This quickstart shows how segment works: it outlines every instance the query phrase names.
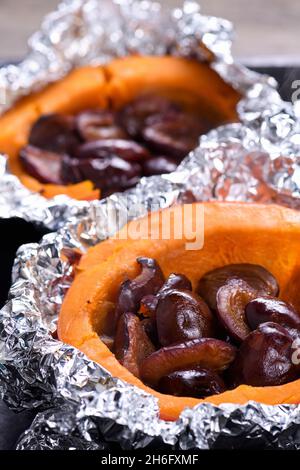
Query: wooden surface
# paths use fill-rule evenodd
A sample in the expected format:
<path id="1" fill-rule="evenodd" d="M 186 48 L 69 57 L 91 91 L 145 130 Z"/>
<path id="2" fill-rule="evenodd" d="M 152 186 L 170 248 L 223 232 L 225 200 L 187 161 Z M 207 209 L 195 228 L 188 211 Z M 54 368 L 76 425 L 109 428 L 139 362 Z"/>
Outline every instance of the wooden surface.
<path id="1" fill-rule="evenodd" d="M 295 0 L 199 0 L 203 13 L 226 17 L 234 22 L 237 38 L 234 47 L 235 56 L 247 61 L 254 59 L 266 63 L 266 57 L 279 57 L 279 62 L 286 63 L 300 62 L 299 46 L 300 34 L 299 22 L 300 18 L 300 2 Z M 26 39 L 39 25 L 43 16 L 57 6 L 58 0 L 0 0 L 0 57 L 12 59 L 22 57 L 26 50 Z M 180 0 L 164 0 L 164 2 L 173 6 L 180 4 Z"/>

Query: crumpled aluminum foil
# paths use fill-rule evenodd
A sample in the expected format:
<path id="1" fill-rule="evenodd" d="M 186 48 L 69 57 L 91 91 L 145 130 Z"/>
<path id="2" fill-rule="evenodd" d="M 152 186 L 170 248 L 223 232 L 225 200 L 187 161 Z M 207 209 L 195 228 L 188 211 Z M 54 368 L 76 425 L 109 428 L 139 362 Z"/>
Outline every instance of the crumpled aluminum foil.
<path id="1" fill-rule="evenodd" d="M 198 51 L 198 36 L 220 57 L 214 65 L 223 76 L 245 92 L 245 97 L 239 106 L 241 123 L 221 127 L 202 137 L 200 144 L 172 174 L 142 179 L 139 185 L 126 193 L 114 195 L 104 200 L 78 206 L 68 201 L 61 203 L 51 202 L 51 208 L 39 205 L 35 195 L 22 193 L 23 189 L 20 184 L 15 190 L 23 194 L 20 201 L 14 203 L 14 210 L 22 215 L 24 203 L 28 214 L 31 210 L 30 198 L 40 221 L 53 228 L 60 225 L 66 215 L 70 220 L 55 234 L 46 235 L 40 244 L 25 245 L 19 249 L 13 272 L 13 283 L 6 306 L 0 311 L 0 386 L 1 394 L 10 407 L 16 410 L 33 407 L 47 409 L 39 413 L 32 426 L 19 441 L 18 449 L 78 448 L 83 449 L 103 449 L 112 442 L 118 442 L 124 448 L 141 448 L 158 442 L 178 449 L 237 448 L 253 447 L 282 448 L 300 448 L 299 428 L 300 410 L 299 405 L 269 406 L 253 403 L 243 406 L 202 404 L 191 410 L 184 410 L 177 422 L 167 422 L 159 420 L 156 400 L 141 390 L 113 378 L 98 365 L 89 360 L 79 351 L 55 339 L 56 322 L 62 300 L 71 282 L 69 265 L 61 260 L 60 254 L 62 247 L 75 247 L 84 250 L 111 235 L 122 226 L 125 216 L 130 219 L 143 215 L 149 210 L 167 207 L 179 201 L 219 199 L 230 200 L 276 202 L 298 208 L 300 195 L 299 166 L 300 133 L 295 108 L 281 100 L 271 79 L 259 76 L 233 63 L 230 54 L 230 26 L 227 22 L 201 16 L 197 11 L 194 3 L 186 2 L 183 9 L 177 9 L 167 31 L 177 24 L 174 52 L 188 54 Z M 124 0 L 110 7 L 120 9 L 137 26 L 142 20 L 145 34 L 133 35 L 128 22 L 124 33 L 131 48 L 137 42 L 142 48 L 154 46 L 161 27 L 151 36 L 158 24 L 154 21 L 153 4 L 130 2 Z M 60 31 L 69 47 L 61 47 L 72 63 L 84 61 L 85 53 L 78 54 L 66 24 L 72 25 L 76 8 L 82 6 L 82 1 L 65 2 L 52 21 L 58 26 L 49 41 L 55 42 Z M 15 178 L 4 174 L 7 193 L 15 184 Z M 112 48 L 115 52 L 119 43 L 115 38 L 115 43 L 104 49 L 108 56 Z M 64 17 L 64 9 L 68 9 L 68 24 L 63 19 L 59 29 L 59 19 Z M 92 17 L 85 33 L 96 28 Z M 101 9 L 107 23 L 111 10 Z M 91 54 L 91 42 L 87 46 L 82 35 L 82 43 Z M 107 33 L 103 29 L 102 44 L 106 44 Z M 99 29 L 105 23 L 98 21 Z M 140 36 L 146 40 L 139 44 Z M 164 43 L 159 36 L 159 46 Z M 96 3 L 87 1 L 86 5 Z"/>
<path id="2" fill-rule="evenodd" d="M 189 186 L 184 179 L 185 171 L 180 171 L 172 175 L 145 179 L 133 190 L 125 194 L 112 196 L 98 203 L 92 203 L 81 217 L 76 217 L 57 233 L 46 235 L 39 244 L 24 245 L 19 249 L 13 272 L 13 282 L 9 301 L 0 313 L 0 388 L 2 396 L 11 408 L 18 410 L 40 406 L 48 410 L 39 413 L 30 428 L 19 441 L 18 449 L 105 449 L 109 444 L 118 442 L 123 449 L 135 449 L 156 445 L 170 446 L 176 450 L 222 448 L 300 448 L 299 426 L 300 420 L 300 405 L 267 406 L 252 402 L 244 406 L 225 404 L 219 407 L 208 404 L 200 404 L 192 410 L 187 408 L 175 423 L 159 420 L 157 399 L 139 389 L 110 376 L 102 367 L 91 361 L 80 351 L 55 339 L 56 322 L 62 300 L 71 282 L 71 269 L 68 263 L 62 261 L 60 255 L 62 248 L 79 248 L 84 251 L 108 235 L 107 225 L 113 233 L 118 228 L 113 224 L 119 215 L 121 221 L 126 213 L 129 219 L 145 213 L 151 206 L 166 207 L 185 197 L 190 197 Z M 132 205 L 136 203 L 136 213 L 131 212 Z M 153 185 L 158 188 L 153 199 Z"/>
<path id="3" fill-rule="evenodd" d="M 80 415 L 76 415 L 75 409 L 54 409 L 39 413 L 35 419 L 30 429 L 24 433 L 17 446 L 17 450 L 39 450 L 68 449 L 101 450 L 109 449 L 109 444 L 121 441 L 122 449 L 139 449 L 154 442 L 159 447 L 160 451 L 171 448 L 180 451 L 198 449 L 204 450 L 211 449 L 275 449 L 294 450 L 299 449 L 299 407 L 284 405 L 273 407 L 251 402 L 244 406 L 224 405 L 217 407 L 205 403 L 193 410 L 187 410 L 182 415 L 182 422 L 176 424 L 178 438 L 175 444 L 165 444 L 161 437 L 153 436 L 149 437 L 143 433 L 138 433 L 138 441 L 134 430 L 130 431 L 121 425 L 117 424 L 115 420 L 94 418 L 92 422 L 89 417 L 82 420 Z M 66 411 L 69 419 L 66 423 Z M 53 432 L 49 433 L 50 426 Z"/>
<path id="4" fill-rule="evenodd" d="M 10 107 L 20 97 L 38 89 L 49 82 L 61 78 L 72 68 L 80 65 L 105 63 L 115 57 L 127 55 L 135 52 L 145 54 L 171 54 L 198 58 L 200 60 L 210 60 L 213 53 L 215 59 L 211 66 L 227 81 L 244 94 L 245 98 L 239 105 L 240 121 L 248 127 L 256 118 L 265 123 L 264 135 L 276 145 L 276 129 L 280 126 L 281 135 L 293 126 L 294 113 L 290 108 L 282 125 L 277 122 L 283 104 L 276 90 L 276 83 L 272 78 L 255 73 L 234 62 L 231 55 L 232 26 L 229 21 L 201 14 L 199 4 L 192 1 L 184 1 L 182 7 L 171 10 L 158 3 L 146 0 L 66 0 L 59 5 L 57 10 L 46 17 L 39 31 L 30 38 L 28 56 L 18 65 L 9 65 L 0 69 L 0 104 L 0 112 Z M 88 203 L 76 201 L 65 196 L 58 196 L 50 200 L 30 191 L 21 184 L 17 177 L 10 174 L 6 166 L 6 157 L 0 155 L 0 218 L 20 217 L 26 220 L 41 223 L 47 228 L 56 230 L 73 215 L 79 213 Z M 292 164 L 285 163 L 289 168 Z"/>

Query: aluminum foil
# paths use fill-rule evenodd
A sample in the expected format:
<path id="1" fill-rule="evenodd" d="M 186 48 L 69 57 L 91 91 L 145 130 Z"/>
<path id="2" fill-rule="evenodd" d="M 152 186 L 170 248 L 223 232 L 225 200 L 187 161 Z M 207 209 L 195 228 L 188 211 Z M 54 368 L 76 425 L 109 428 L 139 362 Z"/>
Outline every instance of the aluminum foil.
<path id="1" fill-rule="evenodd" d="M 264 122 L 266 139 L 270 137 L 276 147 L 276 117 L 283 105 L 276 90 L 276 83 L 272 78 L 254 73 L 234 62 L 231 55 L 232 25 L 226 20 L 201 14 L 199 4 L 192 1 L 183 2 L 182 7 L 172 10 L 165 7 L 160 3 L 144 0 L 66 0 L 59 5 L 57 10 L 46 17 L 39 31 L 34 34 L 29 41 L 29 54 L 19 65 L 9 65 L 0 69 L 0 112 L 6 111 L 19 98 L 41 88 L 49 82 L 59 79 L 74 67 L 86 64 L 100 64 L 105 63 L 116 57 L 135 53 L 161 55 L 170 54 L 196 58 L 201 61 L 212 61 L 211 66 L 227 81 L 243 93 L 245 99 L 239 104 L 240 121 L 248 127 L 255 118 Z M 0 218 L 20 217 L 26 220 L 41 223 L 48 228 L 55 230 L 61 226 L 72 216 L 80 212 L 88 203 L 73 200 L 65 196 L 60 196 L 48 200 L 24 187 L 16 177 L 10 174 L 6 164 L 6 157 L 0 155 Z M 292 117 L 286 120 L 286 125 L 293 128 L 293 110 L 288 110 Z M 267 110 L 275 115 L 272 123 L 270 115 L 266 115 Z"/>
<path id="2" fill-rule="evenodd" d="M 14 265 L 13 280 L 8 302 L 0 313 L 0 392 L 10 407 L 16 410 L 31 408 L 43 409 L 19 442 L 18 449 L 39 449 L 60 448 L 101 449 L 116 441 L 124 448 L 141 448 L 149 445 L 162 444 L 182 449 L 266 447 L 271 448 L 300 448 L 299 426 L 300 407 L 296 405 L 272 406 L 250 403 L 244 406 L 201 404 L 192 410 L 186 409 L 175 423 L 159 420 L 157 403 L 154 397 L 109 375 L 105 370 L 85 357 L 81 352 L 58 341 L 55 335 L 57 318 L 62 301 L 71 281 L 71 267 L 60 258 L 62 248 L 69 247 L 84 250 L 114 233 L 124 222 L 156 209 L 166 207 L 178 202 L 209 199 L 275 202 L 298 208 L 300 195 L 299 151 L 300 143 L 299 123 L 294 107 L 281 100 L 271 79 L 257 75 L 234 63 L 230 55 L 230 24 L 226 21 L 201 16 L 193 2 L 186 2 L 182 9 L 156 16 L 158 6 L 148 2 L 123 2 L 104 4 L 110 8 L 102 8 L 96 23 L 93 19 L 96 11 L 91 10 L 89 24 L 83 14 L 87 7 L 101 2 L 65 2 L 56 13 L 46 20 L 43 31 L 31 44 L 41 44 L 47 38 L 49 49 L 56 43 L 67 69 L 74 64 L 92 60 L 93 45 L 97 51 L 96 40 L 89 42 L 92 33 L 99 37 L 97 59 L 103 60 L 136 48 L 153 47 L 153 52 L 166 52 L 160 48 L 168 41 L 168 51 L 193 56 L 199 53 L 199 38 L 218 56 L 214 66 L 226 79 L 244 92 L 245 97 L 239 106 L 241 123 L 221 127 L 202 137 L 199 147 L 192 152 L 173 174 L 142 179 L 137 187 L 123 194 L 115 194 L 105 200 L 78 204 L 64 197 L 48 202 L 26 190 L 3 170 L 1 198 L 5 198 L 4 211 L 36 220 L 57 229 L 67 217 L 68 221 L 57 233 L 45 236 L 40 244 L 26 245 L 20 248 Z M 73 28 L 75 17 L 87 25 L 75 48 L 74 37 L 78 38 L 78 30 Z M 121 35 L 112 37 L 111 32 L 118 30 L 118 12 L 126 18 Z M 167 36 L 159 37 L 163 18 L 168 18 Z M 104 17 L 109 28 L 103 29 Z M 12 197 L 12 190 L 21 196 Z M 8 208 L 12 199 L 13 211 Z M 16 84 L 16 97 L 20 90 Z"/>
<path id="3" fill-rule="evenodd" d="M 24 245 L 19 249 L 13 271 L 13 282 L 9 301 L 0 313 L 0 391 L 9 407 L 18 410 L 35 407 L 47 409 L 38 414 L 31 427 L 21 438 L 18 445 L 18 449 L 105 449 L 112 443 L 119 443 L 123 449 L 137 449 L 149 446 L 167 446 L 177 450 L 223 448 L 300 448 L 299 426 L 300 422 L 300 405 L 267 406 L 252 402 L 244 406 L 225 404 L 220 407 L 202 403 L 193 409 L 186 409 L 175 423 L 159 420 L 157 400 L 142 390 L 111 376 L 99 365 L 91 361 L 80 351 L 55 339 L 56 323 L 61 303 L 72 280 L 70 264 L 62 262 L 60 254 L 63 248 L 79 248 L 84 251 L 108 235 L 107 226 L 113 233 L 118 227 L 113 225 L 115 220 L 124 220 L 124 213 L 130 219 L 143 214 L 151 207 L 166 207 L 183 198 L 190 197 L 190 186 L 186 184 L 184 166 L 182 170 L 170 176 L 144 179 L 137 188 L 126 194 L 112 196 L 98 203 L 92 203 L 81 217 L 76 217 L 57 233 L 46 235 L 39 244 Z M 135 214 L 130 211 L 133 204 L 137 204 Z M 157 191 L 153 197 L 154 184 Z"/>

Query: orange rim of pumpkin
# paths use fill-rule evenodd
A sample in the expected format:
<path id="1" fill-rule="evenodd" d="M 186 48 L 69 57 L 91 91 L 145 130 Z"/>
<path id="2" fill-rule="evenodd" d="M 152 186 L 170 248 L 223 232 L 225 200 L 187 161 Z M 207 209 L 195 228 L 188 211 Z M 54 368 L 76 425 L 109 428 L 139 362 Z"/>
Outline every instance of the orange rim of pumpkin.
<path id="1" fill-rule="evenodd" d="M 83 351 L 89 358 L 100 364 L 113 375 L 148 392 L 158 399 L 161 418 L 168 420 L 176 420 L 183 409 L 205 401 L 213 404 L 230 403 L 244 404 L 251 400 L 271 405 L 300 402 L 300 379 L 280 386 L 256 387 L 242 385 L 232 390 L 200 400 L 192 398 L 164 395 L 148 387 L 121 365 L 112 353 L 101 340 L 99 336 L 109 321 L 120 284 L 127 277 L 132 278 L 136 276 L 140 269 L 135 259 L 139 256 L 155 257 L 166 276 L 175 271 L 184 274 L 190 278 L 194 288 L 203 274 L 212 269 L 232 263 L 249 263 L 260 264 L 273 273 L 279 283 L 281 299 L 291 302 L 300 311 L 299 285 L 300 273 L 300 253 L 299 249 L 300 229 L 300 213 L 290 209 L 275 205 L 210 202 L 192 204 L 192 214 L 200 207 L 204 212 L 204 245 L 202 249 L 186 251 L 186 238 L 176 239 L 171 235 L 169 240 L 158 239 L 152 240 L 148 234 L 161 228 L 161 211 L 132 222 L 120 231 L 120 236 L 109 239 L 91 248 L 81 258 L 74 281 L 65 297 L 59 317 L 58 328 L 59 338 Z M 164 210 L 164 214 L 173 211 L 177 214 L 187 206 L 178 206 Z M 140 234 L 139 238 L 123 238 L 125 233 L 136 233 Z"/>
<path id="2" fill-rule="evenodd" d="M 229 85 L 212 69 L 208 63 L 201 63 L 194 60 L 172 57 L 133 56 L 115 60 L 108 65 L 95 67 L 84 67 L 74 70 L 66 77 L 48 86 L 40 92 L 32 94 L 22 99 L 11 109 L 0 118 L 0 151 L 8 155 L 10 170 L 19 177 L 22 183 L 31 190 L 39 192 L 48 199 L 60 194 L 66 194 L 75 199 L 97 199 L 101 196 L 99 190 L 94 188 L 90 181 L 84 181 L 75 185 L 64 186 L 49 184 L 42 184 L 32 177 L 25 173 L 19 158 L 19 152 L 22 147 L 27 144 L 31 126 L 42 114 L 61 113 L 74 114 L 86 109 L 100 108 L 105 109 L 111 106 L 114 109 L 118 109 L 140 95 L 151 92 L 168 97 L 176 102 L 180 103 L 187 109 L 201 109 L 201 114 L 205 116 L 215 124 L 238 121 L 236 106 L 242 96 Z"/>

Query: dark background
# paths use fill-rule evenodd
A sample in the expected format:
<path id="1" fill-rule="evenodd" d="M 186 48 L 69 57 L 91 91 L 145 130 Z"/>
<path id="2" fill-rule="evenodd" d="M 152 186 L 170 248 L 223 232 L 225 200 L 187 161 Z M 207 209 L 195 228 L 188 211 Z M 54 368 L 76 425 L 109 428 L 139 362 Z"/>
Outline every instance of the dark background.
<path id="1" fill-rule="evenodd" d="M 20 219 L 0 220 L 0 304 L 2 306 L 7 298 L 8 291 L 10 284 L 10 279 L 11 269 L 17 248 L 24 243 L 34 242 L 38 242 L 42 235 L 46 233 L 46 230 L 28 223 Z M 16 415 L 6 407 L 4 403 L 0 401 L 0 450 L 14 448 L 16 441 L 21 433 L 29 426 L 34 416 L 34 413 L 28 412 Z"/>

